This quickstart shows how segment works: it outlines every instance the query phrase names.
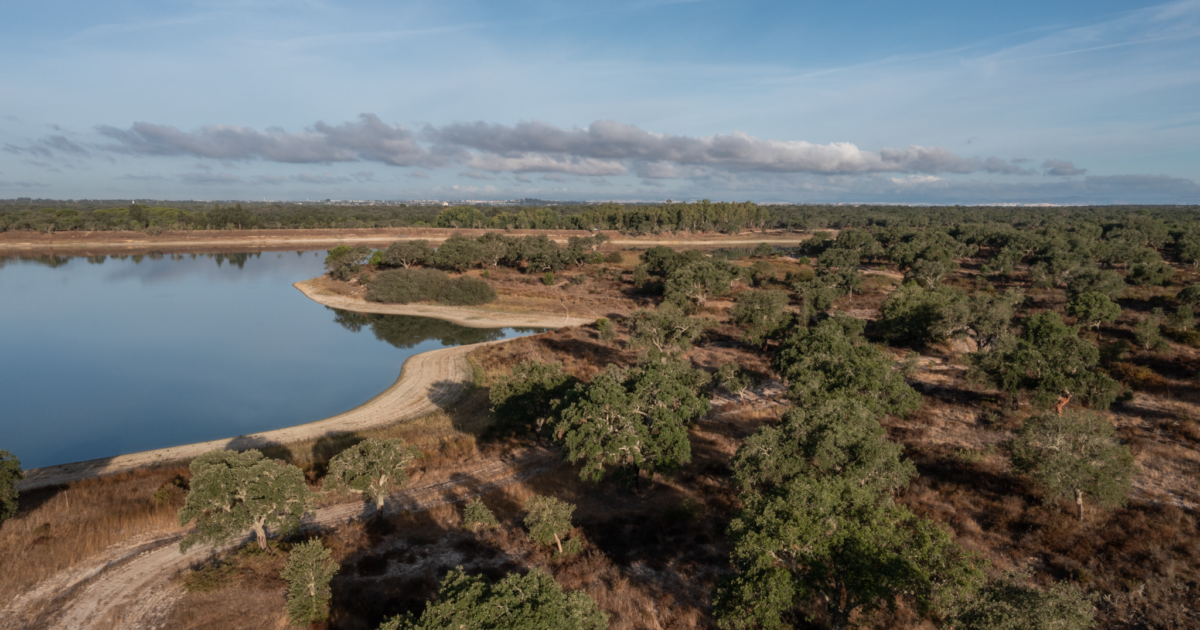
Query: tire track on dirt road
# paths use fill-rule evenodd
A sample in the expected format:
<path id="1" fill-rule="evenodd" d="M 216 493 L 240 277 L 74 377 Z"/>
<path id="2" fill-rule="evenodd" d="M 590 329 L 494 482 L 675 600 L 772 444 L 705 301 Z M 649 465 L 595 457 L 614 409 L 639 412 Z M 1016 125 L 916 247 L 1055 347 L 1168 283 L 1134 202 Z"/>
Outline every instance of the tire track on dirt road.
<path id="1" fill-rule="evenodd" d="M 17 598 L 0 612 L 0 630 L 96 630 L 118 628 L 148 630 L 159 626 L 183 591 L 172 579 L 174 575 L 194 564 L 252 539 L 248 531 L 237 543 L 217 548 L 207 545 L 197 545 L 184 554 L 175 545 L 182 536 L 178 533 L 167 533 L 117 545 L 86 565 L 65 570 Z M 445 471 L 441 480 L 405 490 L 388 498 L 383 509 L 385 515 L 423 511 L 437 506 L 456 503 L 501 487 L 520 482 L 559 464 L 559 455 L 553 450 L 537 449 L 509 459 L 495 459 L 469 469 Z M 373 504 L 353 502 L 316 509 L 302 521 L 301 530 L 311 532 L 375 515 Z"/>

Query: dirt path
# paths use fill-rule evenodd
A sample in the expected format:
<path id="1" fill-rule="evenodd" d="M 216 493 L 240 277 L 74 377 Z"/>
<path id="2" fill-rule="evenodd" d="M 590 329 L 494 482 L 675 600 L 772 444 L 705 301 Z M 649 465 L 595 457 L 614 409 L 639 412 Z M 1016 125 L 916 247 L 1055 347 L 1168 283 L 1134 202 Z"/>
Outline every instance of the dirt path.
<path id="1" fill-rule="evenodd" d="M 181 554 L 176 544 L 183 534 L 176 532 L 164 532 L 115 545 L 88 563 L 64 571 L 38 584 L 36 588 L 20 596 L 0 611 L 0 630 L 79 630 L 113 628 L 134 629 L 157 628 L 184 591 L 171 578 L 180 571 L 232 546 L 217 549 L 200 544 Z M 441 472 L 437 479 L 393 495 L 385 502 L 384 515 L 423 511 L 435 506 L 455 503 L 529 478 L 558 464 L 559 457 L 555 451 L 536 449 L 505 459 L 487 460 Z M 302 530 L 313 531 L 375 515 L 373 505 L 354 502 L 314 510 L 302 523 Z M 241 542 L 251 539 L 248 531 Z"/>
<path id="2" fill-rule="evenodd" d="M 311 299 L 328 307 L 364 313 L 418 316 L 447 320 L 466 327 L 485 328 L 514 327 L 519 328 L 556 328 L 591 324 L 596 320 L 596 316 L 582 317 L 573 315 L 564 307 L 564 314 L 529 312 L 511 312 L 479 307 L 459 307 L 424 304 L 387 304 L 368 302 L 359 298 L 338 295 L 319 287 L 316 282 L 319 278 L 309 280 L 298 282 L 293 285 Z"/>
<path id="3" fill-rule="evenodd" d="M 157 251 L 165 252 L 240 251 L 273 251 L 329 249 L 340 244 L 359 244 L 384 247 L 393 242 L 419 239 L 440 242 L 455 234 L 475 236 L 500 230 L 407 228 L 368 228 L 354 229 L 207 231 L 168 231 L 156 236 L 138 232 L 91 232 L 73 231 L 44 234 L 28 232 L 0 232 L 0 254 L 42 253 L 81 254 L 123 253 Z M 640 238 L 623 236 L 619 232 L 604 231 L 610 237 L 609 246 L 639 247 L 643 246 L 670 245 L 698 247 L 753 246 L 763 242 L 776 245 L 795 245 L 808 238 L 808 234 L 769 233 L 756 236 L 687 236 Z M 545 234 L 556 242 L 565 243 L 572 236 L 586 236 L 589 232 L 565 230 L 515 230 L 510 234 L 517 236 Z"/>

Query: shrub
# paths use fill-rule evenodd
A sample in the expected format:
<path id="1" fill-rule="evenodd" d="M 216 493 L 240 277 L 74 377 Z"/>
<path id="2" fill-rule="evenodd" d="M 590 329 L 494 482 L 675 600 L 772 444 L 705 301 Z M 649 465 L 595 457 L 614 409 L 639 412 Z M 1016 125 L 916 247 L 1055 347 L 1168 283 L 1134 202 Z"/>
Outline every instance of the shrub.
<path id="1" fill-rule="evenodd" d="M 1174 275 L 1175 271 L 1165 263 L 1159 262 L 1152 263 L 1141 263 L 1131 266 L 1127 276 L 1128 281 L 1140 286 L 1163 285 Z"/>
<path id="2" fill-rule="evenodd" d="M 478 531 L 480 528 L 491 529 L 499 526 L 499 522 L 494 515 L 480 499 L 478 497 L 466 503 L 464 507 L 463 518 L 463 528 L 472 531 Z"/>
<path id="3" fill-rule="evenodd" d="M 757 287 L 761 287 L 768 283 L 776 280 L 776 270 L 770 263 L 764 260 L 758 260 L 750 269 L 750 277 L 753 285 Z"/>
<path id="4" fill-rule="evenodd" d="M 458 306 L 486 304 L 497 298 L 495 290 L 484 280 L 468 277 L 452 278 L 443 272 L 429 269 L 397 269 L 378 274 L 370 286 L 366 294 L 366 299 L 373 302 L 406 304 L 414 302 L 429 301 Z"/>
<path id="5" fill-rule="evenodd" d="M 331 277 L 337 280 L 347 281 L 358 271 L 373 253 L 371 248 L 364 246 L 351 247 L 344 245 L 340 245 L 329 251 L 325 261 L 325 266 Z"/>
<path id="6" fill-rule="evenodd" d="M 189 593 L 205 593 L 218 591 L 230 586 L 234 583 L 237 577 L 237 567 L 231 562 L 217 562 L 204 565 L 187 573 L 183 578 L 182 585 L 185 591 Z"/>
<path id="7" fill-rule="evenodd" d="M 619 264 L 623 262 L 624 258 L 620 252 L 614 251 L 606 255 L 604 259 L 605 262 L 613 264 Z"/>
<path id="8" fill-rule="evenodd" d="M 1168 345 L 1161 335 L 1160 317 L 1156 314 L 1139 321 L 1134 328 L 1134 333 L 1137 344 L 1145 350 L 1161 351 L 1167 349 Z"/>
<path id="9" fill-rule="evenodd" d="M 0 449 L 0 524 L 16 513 L 18 505 L 18 492 L 15 486 L 17 481 L 23 479 L 20 462 L 12 453 Z"/>
<path id="10" fill-rule="evenodd" d="M 498 630 L 601 630 L 608 627 L 608 617 L 584 591 L 564 592 L 551 575 L 536 567 L 527 574 L 511 573 L 495 584 L 483 576 L 467 576 L 460 566 L 448 573 L 439 586 L 437 597 L 429 602 L 419 618 L 411 613 L 386 620 L 378 630 L 444 630 L 455 629 Z"/>
<path id="11" fill-rule="evenodd" d="M 555 282 L 555 277 L 553 272 L 547 271 L 542 278 L 542 283 L 547 286 L 552 286 Z"/>
<path id="12" fill-rule="evenodd" d="M 1093 627 L 1095 595 L 1087 595 L 1083 589 L 1067 583 L 1056 583 L 1046 590 L 1028 583 L 1030 571 L 1026 570 L 1006 575 L 984 587 L 957 617 L 953 627 L 965 630 L 1013 630 L 1023 628 L 1033 629 L 1084 630 Z"/>
<path id="13" fill-rule="evenodd" d="M 571 518 L 576 506 L 551 497 L 536 495 L 528 500 L 524 506 L 527 515 L 524 521 L 531 539 L 544 546 L 556 545 L 560 555 L 571 555 L 581 550 L 581 542 L 575 538 L 567 540 L 565 546 L 562 540 L 572 529 Z"/>
<path id="14" fill-rule="evenodd" d="M 650 281 L 649 265 L 645 264 L 640 264 L 635 267 L 632 277 L 633 284 L 637 287 L 641 287 Z"/>
<path id="15" fill-rule="evenodd" d="M 1171 327 L 1182 331 L 1186 331 L 1192 328 L 1195 324 L 1195 319 L 1192 307 L 1186 305 L 1182 305 L 1170 316 L 1169 321 Z"/>
<path id="16" fill-rule="evenodd" d="M 596 324 L 600 340 L 607 342 L 614 340 L 616 336 L 616 332 L 614 324 L 608 318 L 601 318 L 597 320 Z"/>
<path id="17" fill-rule="evenodd" d="M 1076 317 L 1079 324 L 1093 328 L 1098 327 L 1100 323 L 1105 322 L 1112 323 L 1121 315 L 1121 307 L 1112 301 L 1107 295 L 1094 291 L 1089 291 L 1074 295 L 1069 299 L 1065 310 L 1068 315 Z"/>
<path id="18" fill-rule="evenodd" d="M 338 564 L 331 559 L 331 549 L 326 548 L 320 540 L 312 539 L 293 548 L 282 576 L 288 583 L 287 613 L 292 624 L 304 627 L 328 618 L 329 601 L 331 596 L 330 582 L 334 574 L 338 573 Z"/>

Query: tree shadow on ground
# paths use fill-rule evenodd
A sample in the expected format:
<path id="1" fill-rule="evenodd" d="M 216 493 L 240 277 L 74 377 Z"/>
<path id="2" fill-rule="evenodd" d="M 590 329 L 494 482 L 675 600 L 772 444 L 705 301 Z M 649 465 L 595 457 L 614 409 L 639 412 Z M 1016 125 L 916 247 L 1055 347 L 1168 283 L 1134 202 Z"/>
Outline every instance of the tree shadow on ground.
<path id="1" fill-rule="evenodd" d="M 396 494 L 389 498 L 382 519 L 367 518 L 357 531 L 358 536 L 350 542 L 356 549 L 347 555 L 332 583 L 333 595 L 330 628 L 372 630 L 389 617 L 406 613 L 419 614 L 436 595 L 438 585 L 449 571 L 460 565 L 469 574 L 482 574 L 495 581 L 508 573 L 523 569 L 524 563 L 507 552 L 484 532 L 469 532 L 454 526 L 452 521 L 437 518 L 429 508 L 448 503 L 456 507 L 480 493 L 486 494 L 485 504 L 497 514 L 519 511 L 520 507 L 513 504 L 488 481 L 466 473 L 452 475 L 448 482 L 430 491 L 418 488 Z M 369 505 L 367 511 L 374 515 L 374 506 Z"/>

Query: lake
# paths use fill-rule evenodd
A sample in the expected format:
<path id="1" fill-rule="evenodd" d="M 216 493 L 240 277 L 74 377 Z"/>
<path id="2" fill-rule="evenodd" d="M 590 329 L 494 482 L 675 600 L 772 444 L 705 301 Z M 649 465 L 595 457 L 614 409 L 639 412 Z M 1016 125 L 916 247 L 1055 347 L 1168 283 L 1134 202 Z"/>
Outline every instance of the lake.
<path id="1" fill-rule="evenodd" d="M 437 348 L 513 337 L 540 331 L 529 329 L 476 329 L 428 318 L 361 314 L 335 310 L 309 300 L 290 284 L 322 274 L 325 251 L 279 253 L 17 258 L 0 259 L 0 448 L 13 452 L 27 469 L 259 432 L 315 421 L 355 408 L 393 384 L 407 357 Z"/>

